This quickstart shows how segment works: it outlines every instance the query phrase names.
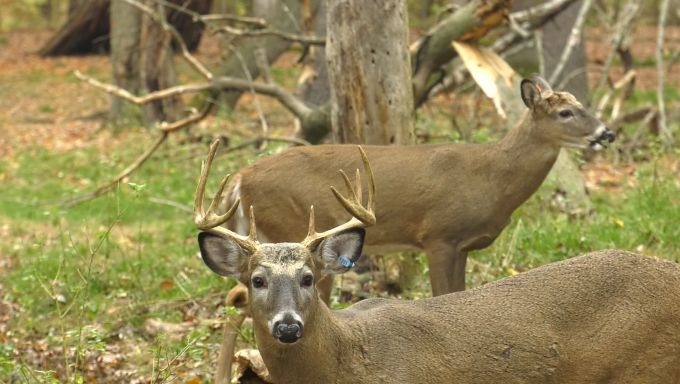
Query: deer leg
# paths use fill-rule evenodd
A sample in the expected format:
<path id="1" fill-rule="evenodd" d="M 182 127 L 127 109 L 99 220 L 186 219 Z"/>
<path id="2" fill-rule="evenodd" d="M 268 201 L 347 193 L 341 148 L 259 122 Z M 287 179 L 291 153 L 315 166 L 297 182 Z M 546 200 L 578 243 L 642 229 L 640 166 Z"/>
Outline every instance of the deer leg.
<path id="1" fill-rule="evenodd" d="M 333 285 L 333 274 L 328 274 L 321 279 L 317 282 L 316 287 L 319 293 L 320 298 L 327 304 L 329 303 Z"/>
<path id="2" fill-rule="evenodd" d="M 467 257 L 467 252 L 458 251 L 454 245 L 450 244 L 440 244 L 426 248 L 428 258 L 430 279 L 431 283 L 433 296 L 437 296 L 458 291 L 463 291 L 465 288 L 465 273 Z"/>

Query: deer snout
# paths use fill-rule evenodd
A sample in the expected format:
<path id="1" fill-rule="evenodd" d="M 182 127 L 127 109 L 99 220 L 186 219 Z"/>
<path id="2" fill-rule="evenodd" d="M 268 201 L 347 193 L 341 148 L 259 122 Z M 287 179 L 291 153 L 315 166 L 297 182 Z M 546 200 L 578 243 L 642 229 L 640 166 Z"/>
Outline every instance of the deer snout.
<path id="1" fill-rule="evenodd" d="M 272 328 L 272 335 L 283 343 L 293 343 L 302 337 L 304 327 L 302 321 L 298 317 L 293 314 L 285 314 L 282 319 L 274 321 Z"/>
<path id="2" fill-rule="evenodd" d="M 597 130 L 590 141 L 590 146 L 594 149 L 599 149 L 606 148 L 606 144 L 614 142 L 616 136 L 615 133 L 605 126 L 601 125 Z"/>

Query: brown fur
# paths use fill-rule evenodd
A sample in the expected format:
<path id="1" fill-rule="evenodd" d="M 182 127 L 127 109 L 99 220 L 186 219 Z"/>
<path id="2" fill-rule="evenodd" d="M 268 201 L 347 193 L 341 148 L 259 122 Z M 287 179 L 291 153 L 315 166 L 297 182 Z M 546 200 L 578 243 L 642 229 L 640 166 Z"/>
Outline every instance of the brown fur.
<path id="1" fill-rule="evenodd" d="M 366 252 L 425 250 L 428 256 L 432 286 L 435 295 L 464 289 L 464 277 L 467 252 L 489 246 L 508 223 L 512 212 L 535 192 L 545 178 L 559 154 L 561 145 L 587 145 L 587 138 L 604 126 L 584 109 L 571 94 L 552 91 L 526 113 L 522 121 L 499 142 L 487 145 L 449 144 L 406 146 L 364 146 L 375 175 L 378 203 L 376 209 L 377 225 L 367 231 Z M 258 232 L 270 242 L 299 241 L 304 237 L 310 206 L 314 204 L 317 214 L 317 228 L 330 228 L 346 220 L 348 215 L 335 201 L 328 189 L 329 185 L 341 186 L 342 180 L 334 170 L 339 169 L 349 170 L 361 168 L 355 145 L 321 145 L 292 148 L 277 155 L 264 158 L 245 168 L 237 175 L 239 194 L 234 193 L 235 183 L 230 184 L 229 205 L 239 196 L 243 206 L 254 206 L 258 219 Z M 566 123 L 559 120 L 557 113 L 564 108 L 574 111 L 574 119 Z M 247 228 L 244 214 L 229 223 L 233 229 Z"/>
<path id="2" fill-rule="evenodd" d="M 356 383 L 626 383 L 680 383 L 680 265 L 620 251 L 602 251 L 552 264 L 472 290 L 416 301 L 377 299 L 366 300 L 344 310 L 330 311 L 319 298 L 309 310 L 304 337 L 294 344 L 285 345 L 276 341 L 258 319 L 254 317 L 255 334 L 263 359 L 277 384 Z"/>

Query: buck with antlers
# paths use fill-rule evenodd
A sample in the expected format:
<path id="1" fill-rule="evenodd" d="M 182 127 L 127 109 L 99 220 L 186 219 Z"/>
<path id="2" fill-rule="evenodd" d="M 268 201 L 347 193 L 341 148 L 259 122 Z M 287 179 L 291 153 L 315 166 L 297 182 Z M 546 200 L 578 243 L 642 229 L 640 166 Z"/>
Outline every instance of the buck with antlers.
<path id="1" fill-rule="evenodd" d="M 216 149 L 214 144 L 201 173 L 195 206 L 196 224 L 202 231 L 198 239 L 203 261 L 217 274 L 236 278 L 248 287 L 255 336 L 264 361 L 275 383 L 410 383 L 588 383 L 615 382 L 638 383 L 678 383 L 680 377 L 680 265 L 621 251 L 597 252 L 542 267 L 471 290 L 415 301 L 370 298 L 343 310 L 331 311 L 321 299 L 314 282 L 326 275 L 345 272 L 361 253 L 365 227 L 375 223 L 373 176 L 366 157 L 362 151 L 362 161 L 369 179 L 367 208 L 361 205 L 358 177 L 348 199 L 334 191 L 335 197 L 353 217 L 348 222 L 328 231 L 316 233 L 312 213 L 307 237 L 300 243 L 258 243 L 252 207 L 250 211 L 251 234 L 243 236 L 220 226 L 236 211 L 236 201 L 225 215 L 214 214 L 225 180 L 207 212 L 203 208 L 203 196 L 209 168 Z"/>
<path id="2" fill-rule="evenodd" d="M 411 250 L 423 250 L 427 253 L 433 294 L 437 295 L 464 289 L 467 252 L 489 246 L 508 223 L 512 212 L 536 191 L 555 162 L 561 147 L 600 148 L 614 139 L 614 134 L 589 112 L 569 93 L 553 91 L 543 79 L 536 78 L 521 82 L 521 95 L 528 109 L 519 124 L 497 143 L 485 145 L 455 144 L 402 146 L 363 146 L 376 172 L 376 184 L 380 194 L 380 205 L 376 211 L 377 225 L 367 231 L 365 249 L 368 253 Z M 302 237 L 307 208 L 313 204 L 318 208 L 317 222 L 323 227 L 330 227 L 343 221 L 347 215 L 319 186 L 333 184 L 332 169 L 352 169 L 360 166 L 352 145 L 323 145 L 292 148 L 279 154 L 261 159 L 240 171 L 228 187 L 227 206 L 240 199 L 245 207 L 257 204 L 259 216 L 268 218 L 260 224 L 260 237 L 273 242 L 293 241 Z M 238 209 L 229 225 L 234 230 L 243 234 L 248 227 L 248 220 L 243 209 Z M 330 288 L 328 280 L 321 288 L 328 295 Z"/>

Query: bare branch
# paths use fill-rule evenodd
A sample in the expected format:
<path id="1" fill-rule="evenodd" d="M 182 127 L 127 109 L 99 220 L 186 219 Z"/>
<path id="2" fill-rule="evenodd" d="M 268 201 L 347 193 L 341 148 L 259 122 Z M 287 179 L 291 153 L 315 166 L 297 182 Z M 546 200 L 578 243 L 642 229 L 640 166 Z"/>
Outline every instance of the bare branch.
<path id="1" fill-rule="evenodd" d="M 662 0 L 659 9 L 659 19 L 657 31 L 657 36 L 656 59 L 658 79 L 657 90 L 658 114 L 659 132 L 665 145 L 668 146 L 673 142 L 673 136 L 667 126 L 664 96 L 665 81 L 663 47 L 664 49 L 664 29 L 666 21 L 666 15 L 668 10 L 669 0 Z"/>
<path id="2" fill-rule="evenodd" d="M 552 15 L 555 15 L 565 9 L 576 0 L 552 0 L 541 3 L 542 4 L 519 11 L 511 13 L 510 17 L 517 23 L 529 23 L 534 24 L 536 20 L 542 20 Z"/>
<path id="3" fill-rule="evenodd" d="M 142 105 L 155 101 L 183 94 L 201 92 L 207 90 L 214 88 L 210 83 L 201 83 L 176 86 L 153 92 L 143 96 L 136 96 L 123 88 L 112 84 L 106 84 L 83 74 L 79 71 L 75 69 L 74 75 L 85 82 L 110 94 L 117 96 L 135 104 Z"/>
<path id="4" fill-rule="evenodd" d="M 175 41 L 180 49 L 181 53 L 185 60 L 207 79 L 212 79 L 213 75 L 197 58 L 190 53 L 180 33 L 170 24 L 151 9 L 135 0 L 115 0 L 118 1 L 124 1 L 142 11 L 162 26 L 163 29 L 171 33 Z"/>
<path id="5" fill-rule="evenodd" d="M 65 208 L 68 208 L 94 199 L 114 189 L 119 183 L 142 165 L 165 141 L 168 136 L 168 132 L 162 132 L 151 146 L 141 155 L 137 159 L 111 180 L 101 185 L 91 192 L 76 196 L 61 202 L 59 205 Z"/>
<path id="6" fill-rule="evenodd" d="M 594 90 L 600 90 L 604 85 L 607 79 L 609 70 L 613 62 L 615 56 L 622 44 L 626 35 L 629 31 L 629 28 L 632 21 L 637 14 L 640 6 L 640 0 L 630 0 L 626 5 L 621 13 L 622 17 L 617 24 L 612 43 L 612 48 L 604 62 L 599 80 Z"/>
<path id="7" fill-rule="evenodd" d="M 236 21 L 248 24 L 254 25 L 260 29 L 253 30 L 241 29 L 229 26 L 215 27 L 211 27 L 211 30 L 220 33 L 225 33 L 237 36 L 249 36 L 253 37 L 262 36 L 276 36 L 288 41 L 301 43 L 307 45 L 325 45 L 325 37 L 320 37 L 303 35 L 285 32 L 268 27 L 266 20 L 258 17 L 244 17 L 226 14 L 208 15 L 203 15 L 176 4 L 163 0 L 154 0 L 157 2 L 183 13 L 190 15 L 194 20 L 206 23 L 217 21 Z"/>
<path id="8" fill-rule="evenodd" d="M 583 23 L 585 22 L 585 18 L 592 4 L 592 0 L 584 0 L 579 11 L 577 18 L 574 23 L 573 27 L 566 46 L 558 63 L 549 79 L 549 83 L 554 84 L 562 73 L 575 47 L 580 42 L 583 28 Z"/>
<path id="9" fill-rule="evenodd" d="M 297 116 L 303 119 L 313 113 L 313 109 L 298 97 L 289 92 L 284 88 L 277 84 L 264 84 L 231 77 L 215 77 L 212 82 L 219 88 L 225 90 L 238 90 L 245 91 L 252 90 L 261 94 L 276 98 L 286 108 Z"/>
<path id="10" fill-rule="evenodd" d="M 242 16 L 227 14 L 220 14 L 200 15 L 196 16 L 193 16 L 197 19 L 204 22 L 219 21 L 233 21 L 240 22 L 246 24 L 251 24 L 261 28 L 267 27 L 267 23 L 265 19 L 258 17 Z M 190 12 L 195 15 L 197 13 Z M 173 5 L 175 4 L 169 3 Z"/>
<path id="11" fill-rule="evenodd" d="M 227 26 L 223 26 L 217 30 L 218 32 L 225 33 L 237 36 L 248 36 L 252 37 L 265 36 L 275 36 L 291 42 L 295 42 L 310 45 L 325 45 L 326 41 L 325 37 L 310 36 L 290 33 L 285 32 L 268 28 L 264 29 L 249 30 L 245 30 Z"/>
<path id="12" fill-rule="evenodd" d="M 197 122 L 202 120 L 209 114 L 212 109 L 214 105 L 211 101 L 206 101 L 205 107 L 200 111 L 195 111 L 190 115 L 182 119 L 178 120 L 174 122 L 162 122 L 157 126 L 162 132 L 169 133 L 180 129 L 189 125 Z"/>
<path id="13" fill-rule="evenodd" d="M 171 123 L 162 123 L 160 126 L 160 134 L 154 143 L 132 163 L 112 179 L 104 183 L 90 192 L 60 202 L 59 205 L 66 208 L 74 206 L 84 202 L 89 201 L 101 196 L 115 188 L 120 182 L 142 166 L 152 155 L 166 140 L 170 133 L 202 119 L 210 112 L 214 104 L 208 101 L 202 111 L 195 113 L 184 119 Z"/>
<path id="14" fill-rule="evenodd" d="M 265 84 L 232 77 L 221 77 L 213 78 L 211 83 L 201 83 L 191 84 L 173 87 L 150 93 L 144 96 L 136 96 L 122 88 L 111 84 L 106 84 L 75 71 L 74 74 L 80 79 L 91 85 L 101 89 L 108 93 L 118 96 L 136 104 L 144 104 L 153 101 L 180 94 L 204 91 L 207 90 L 228 90 L 251 91 L 276 98 L 282 105 L 299 118 L 304 119 L 313 113 L 314 109 L 309 106 L 301 99 L 289 92 L 284 88 L 277 84 Z"/>

